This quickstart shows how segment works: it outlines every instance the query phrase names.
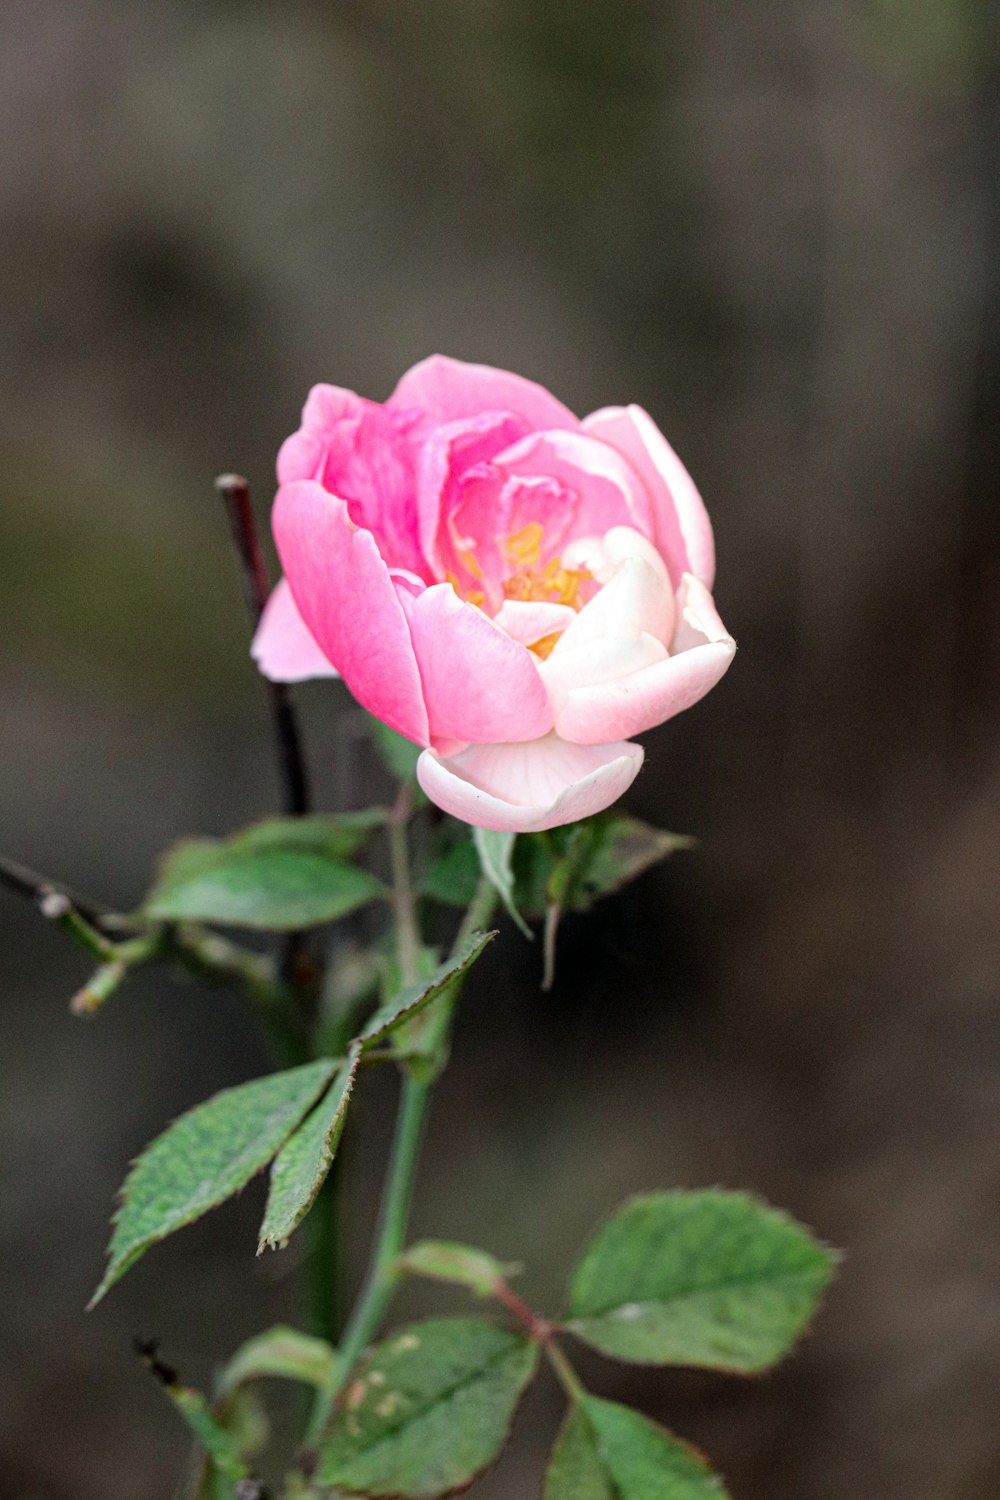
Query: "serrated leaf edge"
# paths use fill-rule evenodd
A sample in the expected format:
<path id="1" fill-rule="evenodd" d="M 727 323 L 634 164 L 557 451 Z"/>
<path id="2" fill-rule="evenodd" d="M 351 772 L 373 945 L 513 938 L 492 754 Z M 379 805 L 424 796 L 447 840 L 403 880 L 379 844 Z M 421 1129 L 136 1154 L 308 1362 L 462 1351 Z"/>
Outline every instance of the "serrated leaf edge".
<path id="1" fill-rule="evenodd" d="M 420 992 L 419 996 L 409 1004 L 387 1016 L 388 1006 L 379 1008 L 353 1040 L 367 1050 L 383 1039 L 405 1022 L 411 1019 L 433 1001 L 456 979 L 476 962 L 490 942 L 498 935 L 497 930 L 475 932 L 471 935 L 467 949 L 450 963 L 444 975 Z M 384 1018 L 379 1026 L 373 1025 L 381 1012 Z"/>
<path id="2" fill-rule="evenodd" d="M 189 1218 L 160 1234 L 149 1236 L 133 1248 L 121 1262 L 109 1264 L 101 1281 L 86 1307 L 91 1312 L 108 1292 L 148 1249 L 191 1223 L 240 1192 L 245 1185 L 269 1165 L 271 1157 L 252 1173 L 242 1185 L 207 1203 Z M 149 1151 L 183 1118 L 217 1099 L 261 1080 L 252 1079 L 219 1091 L 174 1118 L 130 1163 L 128 1172 L 116 1196 L 117 1205 L 111 1219 L 113 1233 L 106 1252 L 110 1258 L 116 1228 L 126 1207 L 127 1190 L 134 1173 Z M 337 1072 L 339 1059 L 319 1059 L 303 1067 L 317 1067 L 318 1063 L 326 1061 L 331 1069 L 325 1080 L 317 1085 L 317 1090 L 307 1101 L 298 1120 L 293 1120 L 275 1153 L 279 1150 L 326 1091 Z M 262 1075 L 271 1078 L 276 1074 Z"/>
<path id="3" fill-rule="evenodd" d="M 357 1079 L 362 1049 L 359 1042 L 351 1042 L 347 1056 L 331 1078 L 327 1086 L 283 1143 L 269 1165 L 272 1172 L 281 1153 L 288 1145 L 313 1110 L 318 1109 L 341 1075 L 346 1071 L 349 1075 L 337 1112 L 325 1137 L 323 1150 L 324 1162 L 323 1169 L 311 1194 L 298 1211 L 286 1234 L 276 1239 L 271 1236 L 259 1238 L 256 1254 L 260 1256 L 268 1248 L 276 1250 L 285 1248 L 294 1232 L 313 1205 L 333 1162 L 346 1119 L 347 1110 Z M 266 1204 L 261 1230 L 268 1217 Z"/>
<path id="4" fill-rule="evenodd" d="M 428 1405 L 408 1414 L 408 1421 L 425 1415 L 471 1382 L 491 1372 L 498 1364 L 514 1355 L 530 1352 L 531 1356 L 516 1390 L 496 1454 L 459 1485 L 448 1489 L 426 1494 L 423 1500 L 442 1500 L 463 1493 L 497 1461 L 507 1442 L 524 1392 L 538 1370 L 540 1351 L 538 1344 L 523 1334 L 513 1334 L 516 1344 L 499 1353 L 480 1367 L 475 1374 L 445 1389 Z M 354 1382 L 363 1376 L 364 1372 L 374 1360 L 383 1344 L 390 1343 L 421 1326 L 418 1322 L 396 1330 L 376 1346 L 355 1368 L 341 1398 L 341 1405 Z M 322 1482 L 332 1484 L 346 1495 L 369 1496 L 373 1500 L 407 1500 L 397 1491 L 355 1490 L 342 1480 L 327 1480 L 322 1477 L 323 1466 L 321 1449 L 317 1470 Z M 372 1447 L 361 1451 L 368 1452 L 397 1434 L 408 1422 L 402 1420 L 385 1432 Z M 457 1319 L 453 1321 L 489 1321 Z"/>

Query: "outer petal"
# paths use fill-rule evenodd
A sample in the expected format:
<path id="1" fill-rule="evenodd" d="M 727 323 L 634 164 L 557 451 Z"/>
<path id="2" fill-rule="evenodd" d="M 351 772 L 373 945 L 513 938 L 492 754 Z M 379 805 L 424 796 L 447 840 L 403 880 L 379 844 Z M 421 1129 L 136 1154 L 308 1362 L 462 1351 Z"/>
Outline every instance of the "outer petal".
<path id="1" fill-rule="evenodd" d="M 535 740 L 552 728 L 552 710 L 532 652 L 499 629 L 480 609 L 460 599 L 449 584 L 437 584 L 404 601 L 422 682 L 432 739 L 481 743 Z"/>
<path id="2" fill-rule="evenodd" d="M 270 595 L 251 646 L 251 654 L 263 675 L 276 682 L 297 682 L 320 677 L 338 677 L 339 673 L 322 651 L 303 620 L 286 579 L 282 579 Z"/>
<path id="3" fill-rule="evenodd" d="M 653 502 L 654 537 L 663 555 L 668 559 L 675 582 L 685 572 L 692 573 L 710 589 L 714 581 L 715 555 L 712 528 L 702 499 L 684 465 L 647 413 L 637 405 L 604 408 L 586 417 L 582 425 L 587 432 L 602 439 L 626 457 L 644 482 Z"/>
<path id="4" fill-rule="evenodd" d="M 579 428 L 579 420 L 543 387 L 518 375 L 488 366 L 460 361 L 441 355 L 433 355 L 414 366 L 403 375 L 386 405 L 395 409 L 416 408 L 438 423 L 475 416 L 485 411 L 508 411 L 522 416 L 534 428 Z"/>
<path id="5" fill-rule="evenodd" d="M 373 533 L 387 562 L 424 575 L 427 570 L 419 547 L 415 499 L 415 466 L 419 445 L 410 419 L 342 388 L 320 383 L 312 388 L 304 406 L 300 430 L 284 441 L 277 462 L 279 484 L 312 478 L 347 503 L 352 521 Z"/>
<path id="6" fill-rule="evenodd" d="M 605 637 L 563 652 L 556 649 L 540 666 L 539 670 L 548 692 L 557 724 L 571 694 L 582 688 L 615 682 L 666 660 L 667 648 L 651 634 L 642 634 L 634 638 Z"/>
<path id="7" fill-rule="evenodd" d="M 282 486 L 274 503 L 273 528 L 284 570 L 301 615 L 323 652 L 335 663 L 349 688 L 362 705 L 401 734 L 426 746 L 429 740 L 427 712 L 409 628 L 387 566 L 371 533 L 352 524 L 346 503 L 312 480 L 301 480 Z"/>
<path id="8" fill-rule="evenodd" d="M 504 831 L 535 832 L 580 820 L 609 806 L 628 789 L 642 765 L 643 749 L 631 742 L 581 746 L 568 744 L 552 734 L 544 738 L 522 745 L 473 746 L 445 761 L 432 751 L 425 751 L 417 763 L 417 777 L 426 795 L 445 811 L 475 826 Z"/>
<path id="9" fill-rule="evenodd" d="M 677 595 L 678 621 L 669 658 L 619 680 L 570 690 L 556 718 L 556 732 L 564 738 L 580 744 L 598 744 L 614 735 L 625 736 L 642 733 L 693 705 L 721 679 L 734 657 L 736 646 L 724 628 L 706 588 L 691 575 L 685 575 Z"/>

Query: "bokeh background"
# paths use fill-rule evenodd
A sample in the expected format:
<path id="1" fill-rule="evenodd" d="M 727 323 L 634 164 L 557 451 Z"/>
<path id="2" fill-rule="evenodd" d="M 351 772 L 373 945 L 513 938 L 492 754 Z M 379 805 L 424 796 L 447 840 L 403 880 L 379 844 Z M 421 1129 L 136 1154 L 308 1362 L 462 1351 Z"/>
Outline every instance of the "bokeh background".
<path id="1" fill-rule="evenodd" d="M 247 472 L 265 521 L 275 452 L 318 378 L 383 398 L 406 366 L 433 349 L 530 373 L 579 411 L 631 399 L 648 407 L 696 475 L 717 525 L 720 607 L 742 650 L 710 699 L 653 734 L 630 808 L 701 843 L 589 920 L 565 923 L 557 988 L 538 993 L 539 955 L 513 934 L 485 960 L 461 1016 L 455 1062 L 437 1100 L 415 1231 L 476 1241 L 525 1264 L 524 1294 L 554 1307 L 577 1243 L 610 1206 L 638 1187 L 719 1183 L 750 1187 L 791 1209 L 848 1254 L 820 1321 L 794 1361 L 759 1383 L 586 1364 L 598 1390 L 639 1404 L 709 1449 L 738 1498 L 992 1500 L 1000 1490 L 1000 720 L 998 64 L 995 12 L 977 0 L 632 1 L 456 0 L 213 0 L 5 0 L 0 17 L 0 474 L 0 846 L 122 909 L 138 901 L 160 847 L 182 834 L 224 832 L 278 804 L 262 689 L 248 660 L 246 620 L 212 477 L 223 468 Z M 90 1025 L 66 1013 L 86 964 L 24 904 L 0 892 L 0 1494 L 23 1500 L 169 1497 L 186 1452 L 185 1436 L 129 1348 L 133 1334 L 159 1334 L 165 1355 L 195 1382 L 252 1330 L 293 1313 L 296 1254 L 252 1259 L 261 1186 L 150 1254 L 93 1316 L 81 1311 L 99 1273 L 111 1201 L 130 1157 L 179 1110 L 268 1066 L 262 1037 L 234 999 L 141 975 Z M 377 783 L 343 690 L 323 683 L 300 692 L 320 806 L 352 807 Z M 388 1079 L 360 1099 L 347 1158 L 360 1266 L 392 1101 Z M 477 1490 L 487 1500 L 533 1495 L 560 1400 L 547 1385 L 530 1402 L 503 1463 Z"/>

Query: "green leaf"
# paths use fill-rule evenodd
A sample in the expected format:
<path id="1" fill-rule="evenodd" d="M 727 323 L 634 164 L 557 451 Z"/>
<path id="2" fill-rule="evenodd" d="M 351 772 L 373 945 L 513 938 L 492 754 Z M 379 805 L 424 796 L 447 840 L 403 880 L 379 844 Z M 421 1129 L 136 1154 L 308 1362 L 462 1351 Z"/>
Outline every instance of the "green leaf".
<path id="1" fill-rule="evenodd" d="M 500 1453 L 518 1398 L 537 1367 L 537 1347 L 532 1341 L 479 1319 L 438 1319 L 410 1325 L 389 1337 L 358 1370 L 346 1388 L 340 1409 L 320 1454 L 317 1473 L 320 1483 L 373 1497 L 405 1496 L 420 1500 L 446 1495 L 466 1487 Z"/>
<path id="2" fill-rule="evenodd" d="M 721 1479 L 714 1474 L 701 1456 L 666 1430 L 632 1409 L 587 1395 L 570 1413 L 557 1440 L 546 1478 L 543 1500 L 722 1500 L 725 1494 Z"/>
<path id="3" fill-rule="evenodd" d="M 621 1500 L 621 1491 L 616 1488 L 599 1454 L 595 1435 L 582 1409 L 574 1404 L 568 1413 L 554 1446 L 544 1483 L 544 1500 Z"/>
<path id="4" fill-rule="evenodd" d="M 275 1377 L 300 1382 L 322 1388 L 330 1376 L 337 1354 L 328 1342 L 292 1328 L 278 1325 L 252 1338 L 241 1346 L 226 1365 L 218 1384 L 218 1399 L 228 1398 L 242 1383 L 264 1377 Z"/>
<path id="5" fill-rule="evenodd" d="M 343 827 L 334 832 L 315 827 L 299 830 L 302 842 L 290 845 L 280 842 L 292 820 L 280 820 L 277 825 L 261 825 L 227 841 L 193 840 L 183 842 L 168 853 L 144 905 L 144 914 L 153 920 L 209 922 L 235 926 L 287 931 L 333 921 L 382 895 L 383 887 L 373 876 L 334 857 L 322 843 L 327 836 L 335 843 L 347 837 Z"/>
<path id="6" fill-rule="evenodd" d="M 669 855 L 692 846 L 694 840 L 658 829 L 638 819 L 625 815 L 608 812 L 591 817 L 583 822 L 543 833 L 519 836 L 513 857 L 514 893 L 519 910 L 532 920 L 541 918 L 552 904 L 572 911 L 585 911 L 601 898 L 612 894 Z"/>
<path id="7" fill-rule="evenodd" d="M 567 904 L 577 910 L 584 910 L 597 900 L 615 892 L 673 853 L 693 847 L 695 840 L 659 829 L 636 818 L 620 814 L 600 814 L 591 821 L 596 837 L 587 857 L 581 861 L 567 895 Z"/>
<path id="8" fill-rule="evenodd" d="M 652 1194 L 630 1200 L 595 1233 L 571 1280 L 569 1329 L 608 1355 L 631 1361 L 718 1368 L 751 1373 L 768 1368 L 786 1353 L 808 1322 L 832 1273 L 833 1255 L 789 1217 L 741 1193 L 711 1190 Z"/>
<path id="9" fill-rule="evenodd" d="M 424 874 L 419 887 L 421 893 L 443 904 L 464 908 L 472 902 L 481 872 L 480 858 L 472 837 L 461 839 L 437 857 Z"/>
<path id="10" fill-rule="evenodd" d="M 497 1282 L 505 1280 L 514 1270 L 485 1251 L 458 1243 L 435 1241 L 422 1241 L 410 1247 L 397 1261 L 397 1266 L 408 1273 L 464 1285 L 479 1296 L 492 1296 Z"/>
<path id="11" fill-rule="evenodd" d="M 202 1446 L 223 1479 L 231 1482 L 247 1477 L 249 1470 L 240 1453 L 237 1438 L 220 1424 L 203 1394 L 197 1390 L 177 1384 L 164 1386 L 166 1393 Z"/>
<path id="12" fill-rule="evenodd" d="M 379 1042 L 426 1007 L 471 967 L 495 936 L 496 932 L 475 932 L 459 954 L 443 962 L 428 978 L 400 990 L 391 1001 L 377 1010 L 357 1038 L 366 1050 Z"/>
<path id="13" fill-rule="evenodd" d="M 333 1084 L 284 1144 L 272 1164 L 267 1202 L 259 1239 L 258 1254 L 267 1248 L 283 1247 L 312 1205 L 331 1166 L 343 1129 L 361 1054 L 361 1047 L 354 1043 Z"/>
<path id="14" fill-rule="evenodd" d="M 270 1161 L 328 1084 L 338 1067 L 338 1060 L 323 1059 L 225 1090 L 180 1117 L 139 1156 L 125 1181 L 114 1226 L 106 1273 L 89 1306 L 94 1306 L 123 1274 L 148 1248 L 233 1195 Z"/>
<path id="15" fill-rule="evenodd" d="M 369 716 L 369 728 L 378 753 L 389 772 L 399 781 L 404 782 L 415 776 L 416 764 L 421 752 L 421 747 L 390 728 L 373 716 Z"/>
<path id="16" fill-rule="evenodd" d="M 316 853 L 335 859 L 347 859 L 361 848 L 375 830 L 386 823 L 389 811 L 381 806 L 343 813 L 267 819 L 251 825 L 226 841 L 229 846 L 242 852 L 276 848 Z"/>
<path id="17" fill-rule="evenodd" d="M 473 831 L 473 838 L 479 857 L 482 872 L 494 887 L 508 913 L 525 936 L 531 938 L 532 933 L 515 905 L 512 860 L 517 837 L 515 833 L 494 831 L 476 827 Z"/>

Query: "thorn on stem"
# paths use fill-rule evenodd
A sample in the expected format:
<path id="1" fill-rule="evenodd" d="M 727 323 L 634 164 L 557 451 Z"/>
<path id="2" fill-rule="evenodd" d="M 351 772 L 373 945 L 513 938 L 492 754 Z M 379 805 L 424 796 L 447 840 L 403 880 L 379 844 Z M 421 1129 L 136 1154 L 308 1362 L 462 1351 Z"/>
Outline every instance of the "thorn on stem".
<path id="1" fill-rule="evenodd" d="M 133 1350 L 164 1387 L 173 1387 L 179 1384 L 178 1372 L 158 1358 L 159 1341 L 155 1339 L 141 1339 L 137 1337 L 133 1339 Z"/>

